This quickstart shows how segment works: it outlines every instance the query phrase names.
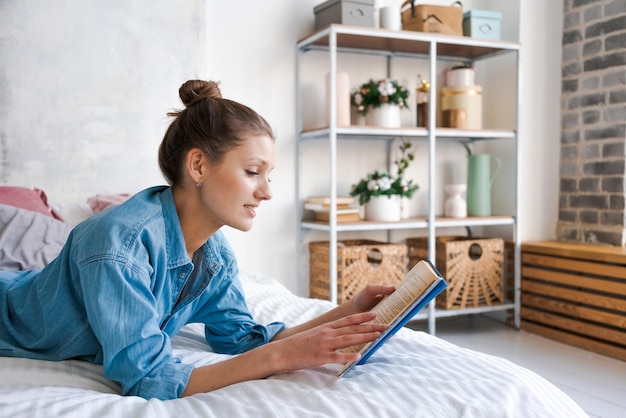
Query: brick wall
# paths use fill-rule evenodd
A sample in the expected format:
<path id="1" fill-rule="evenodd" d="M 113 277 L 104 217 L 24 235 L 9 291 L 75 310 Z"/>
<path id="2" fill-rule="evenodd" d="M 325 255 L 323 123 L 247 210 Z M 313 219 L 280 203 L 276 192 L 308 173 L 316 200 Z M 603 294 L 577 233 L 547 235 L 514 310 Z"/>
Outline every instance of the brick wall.
<path id="1" fill-rule="evenodd" d="M 626 245 L 625 213 L 626 165 L 626 0 L 564 0 L 561 114 L 561 148 L 559 214 L 557 226 L 557 240 L 562 241 L 597 243 L 622 246 Z"/>

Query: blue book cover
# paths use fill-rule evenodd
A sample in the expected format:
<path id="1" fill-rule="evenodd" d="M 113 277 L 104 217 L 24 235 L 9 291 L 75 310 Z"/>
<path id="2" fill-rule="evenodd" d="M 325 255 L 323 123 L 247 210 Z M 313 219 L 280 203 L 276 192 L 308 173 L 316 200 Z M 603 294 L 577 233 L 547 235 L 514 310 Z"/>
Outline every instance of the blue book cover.
<path id="1" fill-rule="evenodd" d="M 357 345 L 344 349 L 344 351 L 358 352 L 362 354 L 358 361 L 347 363 L 337 377 L 342 377 L 355 366 L 364 363 L 392 336 L 432 300 L 447 287 L 447 283 L 431 261 L 424 260 L 419 262 L 407 273 L 405 277 L 397 286 L 395 291 L 380 302 L 371 310 L 378 315 L 372 322 L 377 323 L 386 323 L 391 324 L 377 339 L 370 343 Z"/>

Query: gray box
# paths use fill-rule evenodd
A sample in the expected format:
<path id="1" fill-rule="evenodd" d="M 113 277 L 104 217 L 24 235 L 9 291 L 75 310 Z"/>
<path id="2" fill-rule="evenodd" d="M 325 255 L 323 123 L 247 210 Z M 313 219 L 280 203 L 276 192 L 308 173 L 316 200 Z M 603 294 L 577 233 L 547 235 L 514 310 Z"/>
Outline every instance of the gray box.
<path id="1" fill-rule="evenodd" d="M 375 0 L 361 0 L 357 1 L 337 0 L 329 0 L 314 7 L 315 19 L 315 30 L 321 29 L 335 23 L 349 25 L 375 27 L 374 12 L 374 6 Z"/>

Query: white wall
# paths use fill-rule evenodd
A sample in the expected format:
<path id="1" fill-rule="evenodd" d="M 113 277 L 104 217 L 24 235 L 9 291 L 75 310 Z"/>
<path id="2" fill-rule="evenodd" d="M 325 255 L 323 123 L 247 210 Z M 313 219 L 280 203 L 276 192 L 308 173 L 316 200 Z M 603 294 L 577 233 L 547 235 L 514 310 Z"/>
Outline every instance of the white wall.
<path id="1" fill-rule="evenodd" d="M 165 128 L 167 111 L 179 105 L 177 90 L 182 82 L 203 72 L 205 52 L 203 0 L 186 0 L 184 8 L 176 0 L 153 2 L 142 0 L 115 0 L 104 2 L 96 0 L 71 0 L 39 1 L 3 0 L 0 5 L 0 153 L 3 157 L 0 173 L 1 183 L 44 189 L 52 200 L 61 203 L 83 199 L 87 194 L 129 192 L 163 181 L 156 163 L 157 149 Z"/>
<path id="2" fill-rule="evenodd" d="M 306 292 L 297 282 L 297 227 L 295 197 L 295 42 L 313 31 L 313 8 L 322 0 L 278 0 L 231 2 L 212 0 L 121 1 L 71 0 L 40 2 L 33 0 L 3 0 L 0 4 L 0 183 L 41 187 L 54 202 L 72 202 L 94 193 L 133 192 L 152 184 L 163 183 L 156 160 L 156 151 L 167 123 L 165 112 L 180 105 L 176 89 L 188 77 L 220 80 L 223 96 L 243 102 L 257 110 L 271 122 L 277 132 L 277 165 L 272 177 L 274 199 L 261 205 L 252 232 L 225 231 L 239 256 L 241 267 L 278 278 L 292 290 Z M 520 228 L 521 240 L 553 239 L 557 216 L 559 128 L 560 54 L 562 4 L 558 1 L 526 0 L 488 1 L 463 2 L 466 8 L 499 8 L 504 14 L 503 38 L 519 36 L 523 47 L 523 94 L 521 153 L 522 162 Z M 339 63 L 351 72 L 351 83 L 355 86 L 384 66 L 372 61 L 371 68 L 347 59 Z M 355 159 L 345 166 L 347 171 L 340 181 L 340 191 L 347 192 L 350 184 L 372 167 Z M 324 103 L 320 77 L 310 86 L 310 103 Z M 319 170 L 306 180 L 324 192 L 325 181 Z M 323 117 L 321 106 L 311 106 L 312 119 Z M 411 83 L 416 83 L 414 70 L 399 75 Z M 361 146 L 348 144 L 344 152 L 363 152 Z M 326 150 L 307 149 L 316 158 Z M 424 204 L 416 199 L 414 211 L 422 211 Z M 315 64 L 324 69 L 325 62 Z"/>

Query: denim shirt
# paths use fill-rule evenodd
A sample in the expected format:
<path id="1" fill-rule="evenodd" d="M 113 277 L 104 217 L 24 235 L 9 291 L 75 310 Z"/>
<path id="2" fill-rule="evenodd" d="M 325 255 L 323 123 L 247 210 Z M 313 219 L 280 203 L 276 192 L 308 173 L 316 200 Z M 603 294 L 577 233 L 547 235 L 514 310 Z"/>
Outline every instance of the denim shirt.
<path id="1" fill-rule="evenodd" d="M 215 352 L 237 354 L 266 343 L 286 326 L 278 322 L 263 326 L 255 322 L 246 305 L 234 254 L 221 231 L 217 232 L 195 253 L 193 263 L 187 253 L 171 189 L 164 185 L 143 190 L 123 204 L 95 215 L 74 228 L 59 256 L 41 271 L 0 271 L 0 355 L 51 360 L 77 358 L 103 365 L 105 377 L 121 384 L 123 394 L 148 398 L 173 399 L 181 396 L 187 385 L 193 366 L 172 357 L 170 339 L 187 323 L 204 323 L 207 342 Z"/>

